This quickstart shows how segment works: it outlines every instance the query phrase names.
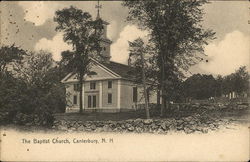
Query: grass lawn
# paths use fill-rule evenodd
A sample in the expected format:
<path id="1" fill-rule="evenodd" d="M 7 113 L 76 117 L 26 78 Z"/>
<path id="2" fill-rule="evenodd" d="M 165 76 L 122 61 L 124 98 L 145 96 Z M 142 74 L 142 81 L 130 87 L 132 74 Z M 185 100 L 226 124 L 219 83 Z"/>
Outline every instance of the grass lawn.
<path id="1" fill-rule="evenodd" d="M 87 113 L 85 112 L 81 114 L 79 113 L 64 113 L 56 114 L 54 115 L 56 119 L 74 120 L 81 121 L 109 121 L 107 120 L 115 121 L 131 119 L 141 118 L 145 118 L 145 114 L 144 110 L 139 110 L 137 111 L 126 112 L 112 113 L 99 113 L 101 112 L 95 113 L 97 112 Z M 154 113 L 155 115 L 155 112 Z"/>
<path id="2" fill-rule="evenodd" d="M 135 119 L 140 118 L 145 119 L 145 110 L 139 110 L 135 111 L 128 112 L 112 113 L 81 113 L 83 114 L 77 113 L 64 113 L 56 114 L 54 115 L 57 120 L 65 120 L 86 121 L 109 121 L 107 120 L 116 121 L 122 120 Z M 193 114 L 208 115 L 212 117 L 228 119 L 230 119 L 241 122 L 248 123 L 249 121 L 250 111 L 249 109 L 239 110 L 225 109 L 215 110 L 211 110 L 198 109 L 194 110 L 189 110 L 175 111 L 167 112 L 165 117 L 163 118 L 180 118 L 193 115 Z M 151 118 L 155 119 L 160 118 L 160 110 L 158 109 L 151 109 L 150 112 Z"/>

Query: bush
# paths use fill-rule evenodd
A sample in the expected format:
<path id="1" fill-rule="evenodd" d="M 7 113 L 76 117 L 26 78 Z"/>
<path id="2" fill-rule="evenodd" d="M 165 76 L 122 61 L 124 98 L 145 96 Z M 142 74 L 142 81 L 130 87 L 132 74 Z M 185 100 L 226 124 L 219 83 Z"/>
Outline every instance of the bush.
<path id="1" fill-rule="evenodd" d="M 53 113 L 58 112 L 64 112 L 66 106 L 65 95 L 65 91 L 63 86 L 60 82 L 63 71 L 56 66 L 56 62 L 53 61 L 52 54 L 42 51 L 35 53 L 26 53 L 22 54 L 23 50 L 18 50 L 18 48 L 12 47 L 0 47 L 0 53 L 1 57 L 0 66 L 3 68 L 0 68 L 0 124 L 7 123 L 25 124 L 46 125 L 50 125 L 53 121 Z M 23 57 L 15 57 L 20 55 L 21 53 Z M 16 54 L 12 57 L 9 57 L 14 54 Z M 15 65 L 10 63 L 15 62 Z"/>
<path id="2" fill-rule="evenodd" d="M 24 94 L 26 89 L 26 84 L 20 80 L 17 79 L 13 77 L 8 73 L 2 74 L 4 73 L 0 73 L 0 115 L 0 122 L 1 124 L 6 123 L 10 123 L 18 110 L 22 109 L 24 98 Z"/>
<path id="3" fill-rule="evenodd" d="M 12 123 L 24 125 L 24 124 L 41 125 L 48 125 L 52 124 L 54 119 L 52 114 L 56 112 L 64 112 L 65 108 L 65 91 L 63 85 L 60 84 L 62 83 L 52 84 L 49 86 L 43 86 L 41 87 L 36 84 L 34 85 L 30 85 L 20 79 L 14 78 L 11 74 L 5 73 L 7 74 L 1 74 L 0 81 L 0 124 L 5 124 Z"/>
<path id="4" fill-rule="evenodd" d="M 32 125 L 47 126 L 51 126 L 53 124 L 54 120 L 54 118 L 52 114 L 48 113 L 44 112 L 46 113 L 34 114 L 29 114 L 29 115 L 19 112 L 18 111 L 16 115 L 13 119 L 13 123 L 20 125 Z"/>

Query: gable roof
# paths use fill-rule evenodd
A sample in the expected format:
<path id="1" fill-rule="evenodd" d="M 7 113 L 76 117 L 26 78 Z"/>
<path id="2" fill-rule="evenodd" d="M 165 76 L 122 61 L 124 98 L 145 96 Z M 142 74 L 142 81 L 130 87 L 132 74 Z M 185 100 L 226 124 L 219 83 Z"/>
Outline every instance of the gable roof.
<path id="1" fill-rule="evenodd" d="M 130 66 L 115 62 L 111 61 L 108 63 L 102 63 L 104 62 L 100 63 L 112 71 L 119 75 L 123 78 L 130 79 L 134 79 L 135 77 L 136 72 L 135 68 L 134 68 Z"/>
<path id="2" fill-rule="evenodd" d="M 133 67 L 119 63 L 111 61 L 107 62 L 100 62 L 92 58 L 91 59 L 91 60 L 110 73 L 110 74 L 115 76 L 116 77 L 125 79 L 130 80 L 135 80 L 137 71 Z M 61 82 L 65 83 L 69 78 L 75 74 L 76 73 L 71 72 L 64 78 L 63 78 Z"/>

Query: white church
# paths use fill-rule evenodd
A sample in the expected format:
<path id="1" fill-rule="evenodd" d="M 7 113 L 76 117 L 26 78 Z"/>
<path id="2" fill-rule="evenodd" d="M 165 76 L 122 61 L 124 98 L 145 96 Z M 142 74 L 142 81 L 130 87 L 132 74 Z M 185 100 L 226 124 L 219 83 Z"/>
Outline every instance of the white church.
<path id="1" fill-rule="evenodd" d="M 102 47 L 102 51 L 101 53 L 105 59 L 101 62 L 94 59 L 91 60 L 91 73 L 84 77 L 83 92 L 82 101 L 83 99 L 83 112 L 111 112 L 132 111 L 138 109 L 140 104 L 144 104 L 143 88 L 142 85 L 136 83 L 134 74 L 136 72 L 134 68 L 128 65 L 118 63 L 110 60 L 111 57 L 110 52 L 110 48 L 112 41 L 107 38 L 107 26 L 109 23 L 104 21 L 104 30 L 101 43 Z M 79 103 L 80 96 L 78 90 L 79 86 L 79 82 L 77 79 L 76 74 L 70 72 L 61 82 L 65 85 L 67 97 L 67 102 L 66 113 L 73 112 L 80 112 Z M 156 103 L 157 97 L 156 93 L 149 96 L 149 103 Z M 97 19 L 100 18 L 99 13 L 99 7 L 98 10 Z"/>

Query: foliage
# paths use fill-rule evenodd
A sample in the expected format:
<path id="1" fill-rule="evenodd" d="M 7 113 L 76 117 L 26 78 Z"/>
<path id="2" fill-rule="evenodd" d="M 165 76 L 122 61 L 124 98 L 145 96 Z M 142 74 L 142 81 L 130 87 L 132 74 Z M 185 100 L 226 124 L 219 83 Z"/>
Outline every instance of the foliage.
<path id="1" fill-rule="evenodd" d="M 73 6 L 56 11 L 55 15 L 54 20 L 58 24 L 55 31 L 64 32 L 64 41 L 73 46 L 73 52 L 68 51 L 62 52 L 62 58 L 62 64 L 70 68 L 71 72 L 76 73 L 79 79 L 80 89 L 80 111 L 81 113 L 83 108 L 82 103 L 82 91 L 83 79 L 84 75 L 88 72 L 89 67 L 90 57 L 101 56 L 100 53 L 101 48 L 100 44 L 103 25 L 103 21 L 99 18 L 95 20 L 93 20 L 90 14 L 74 7 Z"/>
<path id="2" fill-rule="evenodd" d="M 204 45 L 206 45 L 208 40 L 213 39 L 215 33 L 210 30 L 204 30 L 201 24 L 203 16 L 203 11 L 201 7 L 208 1 L 204 0 L 195 0 L 197 1 L 189 0 L 186 1 L 172 0 L 165 1 L 161 0 L 148 1 L 136 0 L 127 0 L 122 4 L 129 8 L 129 14 L 126 20 L 138 25 L 142 29 L 148 30 L 150 34 L 150 41 L 154 44 L 156 51 L 156 56 L 155 58 L 159 69 L 158 76 L 160 76 L 159 81 L 162 93 L 162 108 L 161 115 L 163 115 L 166 104 L 165 101 L 169 101 L 171 96 L 166 94 L 175 81 L 176 77 L 181 78 L 183 75 L 183 71 L 187 71 L 189 67 L 200 60 L 199 54 L 203 54 L 204 50 Z"/>
<path id="3" fill-rule="evenodd" d="M 25 81 L 28 86 L 28 90 L 30 90 L 29 94 L 33 94 L 31 95 L 38 100 L 34 100 L 35 105 L 40 105 L 44 104 L 53 112 L 57 110 L 58 110 L 62 111 L 65 107 L 65 92 L 64 87 L 61 82 L 60 84 L 61 76 L 60 72 L 61 74 L 60 68 L 57 67 L 55 62 L 53 61 L 51 53 L 43 52 L 45 51 L 41 51 L 37 53 L 31 53 L 29 56 L 25 58 L 25 62 L 24 60 L 22 64 L 13 69 L 18 77 Z"/>
<path id="4" fill-rule="evenodd" d="M 0 49 L 0 72 L 5 72 L 7 70 L 7 66 L 14 63 L 19 63 L 23 58 L 26 54 L 27 53 L 23 50 L 17 47 L 14 44 L 10 46 L 2 46 Z"/>
<path id="5" fill-rule="evenodd" d="M 227 94 L 234 91 L 235 92 L 238 94 L 240 94 L 244 92 L 249 93 L 249 81 L 250 77 L 248 72 L 245 66 L 242 66 L 233 73 L 224 77 L 222 81 L 223 85 L 222 92 L 222 94 Z"/>
<path id="6" fill-rule="evenodd" d="M 19 110 L 23 109 L 23 102 L 25 102 L 28 98 L 26 94 L 27 90 L 27 88 L 26 84 L 22 80 L 14 78 L 10 73 L 1 73 L 0 82 L 0 113 L 2 114 L 0 122 L 11 122 L 11 121 L 15 115 L 15 113 Z"/>
<path id="7" fill-rule="evenodd" d="M 129 42 L 130 53 L 130 60 L 132 56 L 134 61 L 132 65 L 138 69 L 141 73 L 140 77 L 142 81 L 144 91 L 143 89 L 143 91 L 145 102 L 145 107 L 147 119 L 151 118 L 150 117 L 149 110 L 148 95 L 149 97 L 148 88 L 148 81 L 149 81 L 146 77 L 146 71 L 147 63 L 145 57 L 145 53 L 146 55 L 148 50 L 149 51 L 147 48 L 147 46 L 145 46 L 143 40 L 140 38 L 139 38 L 132 42 Z"/>
<path id="8" fill-rule="evenodd" d="M 26 54 L 24 58 L 14 65 L 11 72 L 1 72 L 0 85 L 0 114 L 5 114 L 0 122 L 14 122 L 18 124 L 27 124 L 27 122 L 31 124 L 42 125 L 48 125 L 52 124 L 53 120 L 53 112 L 63 112 L 65 108 L 65 91 L 63 86 L 60 82 L 60 68 L 58 68 L 52 58 L 52 54 L 42 51 L 41 51 L 37 53 L 32 53 Z"/>
<path id="9" fill-rule="evenodd" d="M 215 78 L 211 75 L 208 75 L 194 74 L 186 80 L 185 80 L 184 84 L 184 88 L 187 96 L 191 98 L 198 99 L 207 99 L 210 97 L 214 97 L 215 95 L 215 88 L 216 82 Z"/>
<path id="10" fill-rule="evenodd" d="M 32 52 L 27 55 L 19 64 L 15 65 L 12 71 L 14 75 L 15 76 L 22 79 L 23 80 L 28 84 L 32 85 L 41 86 L 47 83 L 42 83 L 47 81 L 45 80 L 43 80 L 46 76 L 48 72 L 53 66 L 53 61 L 52 56 L 51 54 L 44 51 L 40 51 L 37 53 Z"/>
<path id="11" fill-rule="evenodd" d="M 185 95 L 183 82 L 180 78 L 176 77 L 171 80 L 173 81 L 168 84 L 170 85 L 168 89 L 167 98 L 171 99 L 169 100 L 176 103 L 180 103 L 185 102 L 185 97 L 184 97 Z"/>
<path id="12" fill-rule="evenodd" d="M 211 97 L 219 97 L 223 95 L 230 94 L 228 93 L 234 92 L 239 96 L 241 96 L 243 92 L 244 93 L 248 93 L 249 96 L 249 75 L 245 66 L 238 68 L 234 73 L 223 77 L 221 76 L 214 77 L 211 75 L 194 74 L 183 82 L 183 86 L 184 96 L 188 98 L 199 99 L 207 99 Z"/>
<path id="13" fill-rule="evenodd" d="M 172 0 L 165 1 L 161 0 L 149 1 L 143 1 L 139 0 L 129 1 L 129 0 L 122 3 L 129 8 L 129 16 L 127 17 L 128 21 L 136 24 L 142 29 L 150 31 L 151 41 L 153 41 L 159 54 L 160 53 L 169 59 L 163 61 L 167 63 L 173 61 L 172 64 L 176 63 L 181 68 L 187 70 L 190 65 L 193 65 L 195 60 L 199 60 L 197 53 L 204 53 L 204 45 L 206 45 L 208 40 L 214 38 L 214 33 L 210 30 L 204 30 L 201 25 L 203 13 L 202 6 L 207 2 L 204 0 L 200 0 L 194 1 L 190 0 L 186 1 Z"/>

